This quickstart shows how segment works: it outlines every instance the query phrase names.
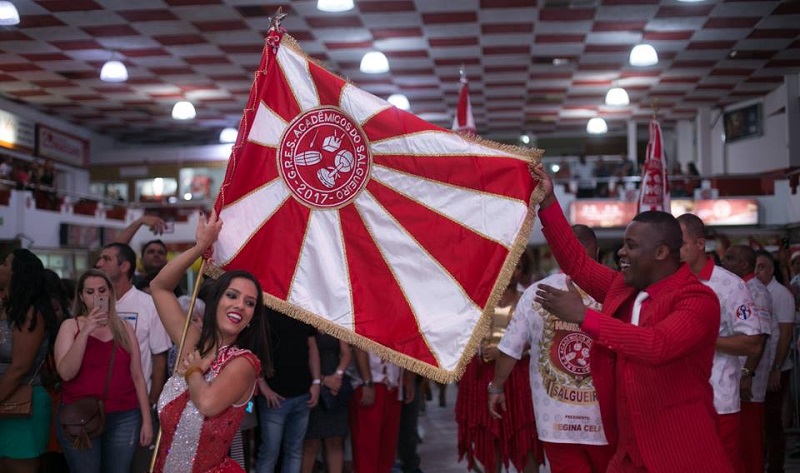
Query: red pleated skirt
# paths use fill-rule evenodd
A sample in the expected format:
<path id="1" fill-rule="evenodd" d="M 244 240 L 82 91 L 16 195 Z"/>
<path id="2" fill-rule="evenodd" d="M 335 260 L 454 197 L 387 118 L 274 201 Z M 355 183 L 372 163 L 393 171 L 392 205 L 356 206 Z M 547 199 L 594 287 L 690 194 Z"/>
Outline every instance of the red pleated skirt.
<path id="1" fill-rule="evenodd" d="M 538 438 L 535 424 L 529 376 L 529 357 L 525 357 L 517 362 L 505 384 L 506 410 L 501 420 L 493 419 L 488 410 L 488 398 L 487 385 L 493 379 L 495 362 L 485 363 L 477 356 L 470 362 L 458 384 L 458 395 L 455 408 L 458 427 L 458 439 L 459 461 L 466 458 L 470 469 L 476 468 L 476 461 L 480 463 L 486 473 L 497 473 L 496 468 L 498 461 L 507 469 L 511 463 L 519 471 L 523 471 L 530 451 L 538 463 L 543 463 L 543 450 Z"/>

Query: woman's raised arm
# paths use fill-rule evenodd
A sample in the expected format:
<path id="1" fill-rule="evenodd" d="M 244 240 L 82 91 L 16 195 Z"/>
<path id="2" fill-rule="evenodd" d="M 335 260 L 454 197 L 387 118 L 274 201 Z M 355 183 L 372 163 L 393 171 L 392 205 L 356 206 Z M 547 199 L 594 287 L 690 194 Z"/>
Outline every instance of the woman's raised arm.
<path id="1" fill-rule="evenodd" d="M 155 279 L 150 284 L 151 293 L 160 318 L 164 326 L 174 343 L 180 343 L 186 316 L 183 312 L 173 291 L 180 281 L 184 274 L 191 266 L 216 240 L 222 227 L 222 221 L 218 219 L 216 213 L 212 212 L 207 218 L 201 213 L 196 232 L 196 244 L 173 259 L 160 271 Z M 199 330 L 192 325 L 187 336 L 187 346 L 193 346 L 199 338 Z"/>

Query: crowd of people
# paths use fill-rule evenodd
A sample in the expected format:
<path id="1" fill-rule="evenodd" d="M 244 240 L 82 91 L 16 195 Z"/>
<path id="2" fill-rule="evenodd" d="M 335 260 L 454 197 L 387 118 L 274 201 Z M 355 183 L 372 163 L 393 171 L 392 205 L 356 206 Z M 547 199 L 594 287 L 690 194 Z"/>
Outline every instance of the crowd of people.
<path id="1" fill-rule="evenodd" d="M 13 250 L 0 267 L 0 403 L 6 403 L 31 386 L 29 413 L 0 414 L 0 472 L 145 472 L 154 456 L 155 472 L 301 472 L 420 473 L 418 418 L 424 381 L 414 374 L 265 306 L 259 281 L 246 271 L 230 271 L 201 285 L 186 332 L 186 316 L 193 302 L 177 288 L 187 270 L 215 241 L 223 224 L 214 213 L 200 218 L 193 247 L 167 261 L 167 245 L 156 239 L 143 245 L 141 257 L 144 274 L 137 274 L 137 253 L 127 244 L 140 227 L 159 232 L 164 223 L 151 215 L 137 220 L 101 251 L 96 267 L 83 272 L 71 290 L 27 249 Z M 707 230 L 699 217 L 650 211 L 639 214 L 626 229 L 616 269 L 600 263 L 597 237 L 588 226 L 568 224 L 554 195 L 552 179 L 538 166 L 534 171 L 545 191 L 539 210 L 544 234 L 561 270 L 526 287 L 531 262 L 523 255 L 493 313 L 491 328 L 459 382 L 456 406 L 459 456 L 467 469 L 495 473 L 512 467 L 521 472 L 536 472 L 546 460 L 550 472 L 666 472 L 689 471 L 750 473 L 783 471 L 786 441 L 782 423 L 792 364 L 789 357 L 800 275 L 800 253 L 757 251 L 747 245 L 729 246 L 718 263 L 706 250 Z"/>
<path id="2" fill-rule="evenodd" d="M 16 160 L 11 157 L 0 157 L 0 190 L 5 189 L 27 190 L 33 192 L 37 199 L 41 200 L 42 206 L 51 210 L 57 209 L 56 171 L 53 161 L 49 159 L 41 161 L 35 159 L 31 161 Z"/>

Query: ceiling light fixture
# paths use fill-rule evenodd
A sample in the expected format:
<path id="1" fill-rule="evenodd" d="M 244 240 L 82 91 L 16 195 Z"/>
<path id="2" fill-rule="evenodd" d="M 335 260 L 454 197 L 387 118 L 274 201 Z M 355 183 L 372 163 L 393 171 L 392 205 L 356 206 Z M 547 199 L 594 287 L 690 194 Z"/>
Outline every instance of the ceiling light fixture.
<path id="1" fill-rule="evenodd" d="M 388 60 L 382 52 L 376 51 L 370 51 L 363 56 L 360 65 L 360 71 L 364 73 L 373 74 L 388 72 L 390 70 Z"/>
<path id="2" fill-rule="evenodd" d="M 125 82 L 128 78 L 128 72 L 126 66 L 121 61 L 113 60 L 113 52 L 112 54 L 112 58 L 103 65 L 100 72 L 100 79 L 106 82 Z"/>
<path id="3" fill-rule="evenodd" d="M 520 137 L 520 141 L 524 144 L 526 145 L 530 143 L 531 139 L 529 135 L 525 134 L 522 134 Z"/>
<path id="4" fill-rule="evenodd" d="M 410 110 L 410 103 L 408 99 L 405 95 L 401 94 L 393 94 L 388 97 L 387 101 L 399 109 L 404 110 Z"/>
<path id="5" fill-rule="evenodd" d="M 629 105 L 630 101 L 628 94 L 624 88 L 620 87 L 614 87 L 609 89 L 605 97 L 605 104 L 611 106 L 625 106 Z"/>
<path id="6" fill-rule="evenodd" d="M 655 49 L 651 45 L 644 43 L 635 46 L 631 51 L 629 59 L 630 66 L 644 67 L 654 65 L 658 63 L 658 55 Z"/>
<path id="7" fill-rule="evenodd" d="M 235 143 L 238 136 L 238 129 L 231 127 L 227 127 L 220 132 L 219 139 L 220 143 Z"/>
<path id="8" fill-rule="evenodd" d="M 16 25 L 20 23 L 20 19 L 18 11 L 14 5 L 14 4 L 9 1 L 0 1 L 0 25 L 5 26 L 11 26 Z"/>
<path id="9" fill-rule="evenodd" d="M 318 0 L 317 5 L 317 9 L 322 11 L 329 12 L 341 12 L 350 10 L 354 8 L 354 4 L 353 0 Z"/>
<path id="10" fill-rule="evenodd" d="M 190 120 L 196 118 L 196 111 L 192 103 L 188 101 L 180 101 L 175 104 L 172 110 L 172 118 L 178 120 Z"/>
<path id="11" fill-rule="evenodd" d="M 586 129 L 589 134 L 604 134 L 608 132 L 608 127 L 606 121 L 602 118 L 598 117 L 594 117 L 588 121 Z"/>

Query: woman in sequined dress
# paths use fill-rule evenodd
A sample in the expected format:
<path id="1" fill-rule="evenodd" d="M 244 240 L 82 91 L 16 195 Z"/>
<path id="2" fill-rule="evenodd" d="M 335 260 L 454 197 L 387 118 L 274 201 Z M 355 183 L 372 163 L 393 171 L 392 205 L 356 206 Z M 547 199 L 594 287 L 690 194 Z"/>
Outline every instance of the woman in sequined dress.
<path id="1" fill-rule="evenodd" d="M 515 306 L 521 295 L 516 288 L 523 274 L 527 274 L 529 263 L 528 256 L 524 252 L 496 308 L 492 318 L 490 333 L 482 342 L 478 353 L 468 365 L 458 384 L 458 395 L 455 408 L 458 431 L 458 442 L 459 460 L 466 457 L 469 469 L 489 473 L 498 473 L 512 465 L 519 471 L 526 473 L 536 472 L 538 464 L 543 462 L 543 454 L 536 432 L 529 378 L 529 357 L 525 357 L 517 364 L 509 377 L 507 393 L 507 413 L 500 421 L 491 417 L 486 407 L 488 400 L 487 387 L 493 376 L 498 344 L 513 314 Z"/>
<path id="2" fill-rule="evenodd" d="M 209 292 L 202 327 L 190 324 L 175 374 L 167 381 L 158 403 L 162 434 L 154 471 L 167 473 L 180 472 L 243 472 L 242 467 L 226 455 L 243 417 L 259 376 L 265 375 L 269 368 L 266 334 L 267 324 L 261 286 L 252 275 L 243 271 L 230 271 L 221 276 Z M 179 344 L 182 336 L 185 316 L 173 291 L 183 274 L 215 241 L 223 223 L 212 213 L 207 219 L 201 215 L 196 232 L 196 245 L 168 263 L 151 283 L 152 296 L 162 321 L 174 343 Z"/>

